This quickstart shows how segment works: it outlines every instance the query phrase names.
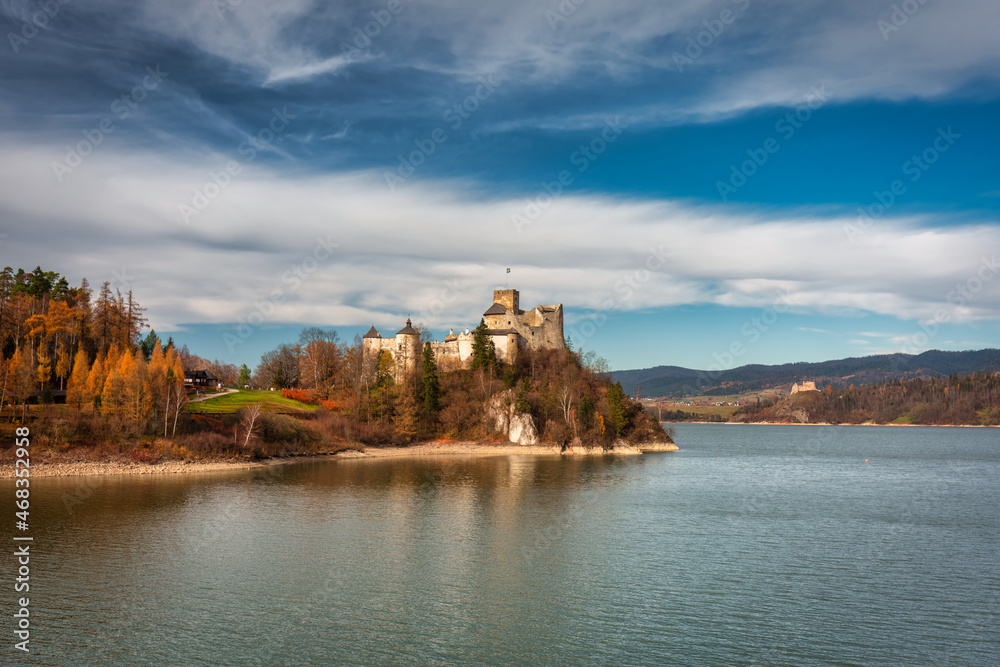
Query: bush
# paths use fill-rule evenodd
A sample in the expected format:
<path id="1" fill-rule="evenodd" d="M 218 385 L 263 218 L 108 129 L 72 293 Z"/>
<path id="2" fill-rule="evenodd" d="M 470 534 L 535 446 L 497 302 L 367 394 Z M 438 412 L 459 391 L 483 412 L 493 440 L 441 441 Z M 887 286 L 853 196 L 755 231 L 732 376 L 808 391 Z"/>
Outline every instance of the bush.
<path id="1" fill-rule="evenodd" d="M 281 389 L 281 396 L 287 399 L 309 404 L 313 404 L 317 403 L 317 395 L 315 391 L 311 390 L 287 389 Z"/>

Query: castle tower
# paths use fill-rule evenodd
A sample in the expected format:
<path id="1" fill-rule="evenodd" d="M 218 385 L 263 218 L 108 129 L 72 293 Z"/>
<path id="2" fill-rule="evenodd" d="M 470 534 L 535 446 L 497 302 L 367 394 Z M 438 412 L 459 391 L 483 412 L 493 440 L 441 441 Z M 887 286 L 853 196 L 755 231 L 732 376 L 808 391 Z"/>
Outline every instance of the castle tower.
<path id="1" fill-rule="evenodd" d="M 419 333 L 412 326 L 412 321 L 408 317 L 405 327 L 396 333 L 396 350 L 394 356 L 395 360 L 396 380 L 399 381 L 416 368 L 418 357 L 420 353 L 419 346 Z"/>
<path id="2" fill-rule="evenodd" d="M 519 292 L 515 289 L 505 289 L 503 290 L 494 290 L 493 302 L 498 303 L 515 312 L 515 313 L 519 312 Z"/>

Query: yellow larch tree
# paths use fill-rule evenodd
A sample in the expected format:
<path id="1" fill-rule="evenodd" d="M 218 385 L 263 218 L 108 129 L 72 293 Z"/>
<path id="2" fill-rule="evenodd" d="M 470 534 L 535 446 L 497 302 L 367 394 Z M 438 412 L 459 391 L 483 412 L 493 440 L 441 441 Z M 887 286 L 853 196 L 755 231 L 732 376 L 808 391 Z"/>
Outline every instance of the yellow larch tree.
<path id="1" fill-rule="evenodd" d="M 67 386 L 67 403 L 75 406 L 77 410 L 80 410 L 82 405 L 91 401 L 93 397 L 88 390 L 88 380 L 89 374 L 88 361 L 88 357 L 82 345 L 80 345 L 74 359 L 72 371 L 69 378 Z"/>

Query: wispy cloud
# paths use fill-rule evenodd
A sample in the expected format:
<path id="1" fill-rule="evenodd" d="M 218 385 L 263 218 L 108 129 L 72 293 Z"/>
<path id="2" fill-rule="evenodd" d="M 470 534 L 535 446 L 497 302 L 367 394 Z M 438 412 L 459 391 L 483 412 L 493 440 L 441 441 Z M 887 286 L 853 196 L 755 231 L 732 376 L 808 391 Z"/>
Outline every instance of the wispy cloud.
<path id="1" fill-rule="evenodd" d="M 931 317 L 947 303 L 947 292 L 977 269 L 983 248 L 1000 247 L 1000 228 L 994 223 L 927 231 L 919 219 L 887 219 L 859 244 L 849 244 L 843 233 L 844 219 L 801 211 L 794 216 L 780 217 L 659 200 L 564 195 L 524 234 L 515 233 L 511 216 L 524 207 L 520 199 L 477 200 L 464 182 L 425 182 L 387 198 L 379 173 L 321 176 L 284 175 L 256 163 L 249 165 L 189 227 L 182 224 L 178 208 L 207 177 L 204 159 L 189 163 L 166 156 L 103 151 L 61 186 L 45 175 L 60 147 L 19 146 L 8 140 L 10 159 L 0 164 L 0 206 L 8 219 L 24 221 L 3 247 L 20 256 L 47 257 L 65 271 L 94 277 L 96 258 L 112 267 L 141 256 L 148 278 L 171 289 L 151 290 L 152 313 L 172 321 L 225 321 L 259 293 L 261 276 L 275 273 L 317 235 L 332 233 L 344 243 L 343 252 L 303 294 L 302 303 L 285 308 L 288 320 L 331 322 L 343 317 L 372 319 L 376 312 L 419 311 L 416 295 L 442 276 L 462 275 L 486 285 L 496 283 L 513 257 L 520 282 L 544 290 L 538 301 L 565 301 L 577 309 L 599 309 L 605 296 L 641 265 L 651 247 L 668 249 L 668 264 L 622 306 L 634 310 L 690 304 L 765 308 L 779 293 L 794 311 L 817 313 L 877 313 L 912 320 Z M 1000 310 L 1000 280 L 986 283 L 955 321 L 996 321 Z M 219 278 L 196 305 L 185 296 L 207 290 L 195 266 L 213 266 Z M 66 238 L 61 250 L 50 243 L 54 234 Z M 64 220 L 71 209 L 75 225 L 67 227 Z M 225 155 L 207 162 L 225 165 Z"/>

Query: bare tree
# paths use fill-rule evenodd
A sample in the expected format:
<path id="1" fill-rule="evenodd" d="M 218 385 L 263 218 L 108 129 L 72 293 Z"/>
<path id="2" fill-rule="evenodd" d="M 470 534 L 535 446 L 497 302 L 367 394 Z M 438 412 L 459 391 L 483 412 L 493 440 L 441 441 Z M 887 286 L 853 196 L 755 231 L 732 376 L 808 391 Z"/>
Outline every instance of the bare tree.
<path id="1" fill-rule="evenodd" d="M 253 433 L 254 427 L 262 411 L 262 402 L 257 402 L 248 407 L 245 412 L 242 421 L 245 431 L 245 439 L 243 445 L 244 450 L 248 447 Z"/>

